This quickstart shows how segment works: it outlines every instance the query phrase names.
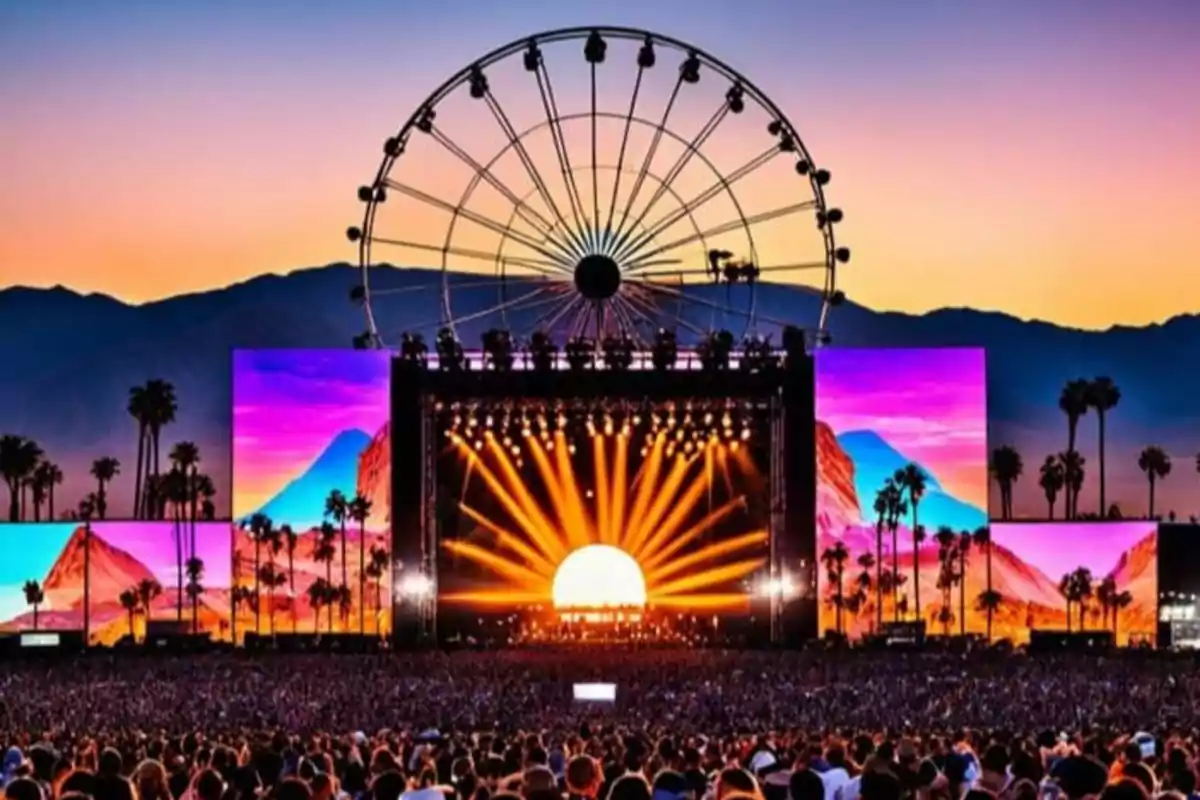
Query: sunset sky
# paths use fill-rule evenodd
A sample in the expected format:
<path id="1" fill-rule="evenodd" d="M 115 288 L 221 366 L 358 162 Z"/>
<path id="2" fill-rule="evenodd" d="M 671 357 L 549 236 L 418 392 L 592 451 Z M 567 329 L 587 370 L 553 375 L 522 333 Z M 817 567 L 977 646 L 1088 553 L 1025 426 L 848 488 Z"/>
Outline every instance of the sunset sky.
<path id="1" fill-rule="evenodd" d="M 127 552 L 148 568 L 165 590 L 176 586 L 177 570 L 173 523 L 168 521 L 128 522 L 105 521 L 92 524 L 93 537 Z M 197 523 L 196 530 L 196 554 L 204 563 L 204 573 L 200 583 L 210 589 L 226 588 L 230 587 L 232 530 L 229 522 Z M 189 555 L 186 544 L 185 540 L 185 560 Z"/>
<path id="2" fill-rule="evenodd" d="M 287 484 L 303 473 L 341 431 L 357 429 L 373 436 L 390 416 L 389 356 L 383 351 L 238 351 L 234 354 L 233 443 L 234 484 L 233 517 L 239 519 L 258 510 Z"/>
<path id="3" fill-rule="evenodd" d="M 993 523 L 990 528 L 993 542 L 1016 554 L 1023 562 L 1037 567 L 1051 580 L 1056 582 L 1065 574 L 1081 566 L 1088 568 L 1099 581 L 1117 566 L 1121 555 L 1157 529 L 1154 522 L 1141 521 L 1120 523 Z"/>
<path id="4" fill-rule="evenodd" d="M 901 454 L 925 467 L 948 493 L 983 510 L 988 506 L 986 385 L 984 352 L 976 348 L 918 350 L 832 349 L 820 352 L 817 361 L 817 418 L 831 426 L 836 434 L 860 430 L 875 431 Z M 866 505 L 871 498 L 859 498 Z"/>
<path id="5" fill-rule="evenodd" d="M 65 285 L 137 302 L 229 284 L 257 274 L 354 258 L 342 232 L 361 212 L 353 193 L 377 168 L 381 144 L 444 78 L 496 45 L 542 29 L 599 22 L 649 28 L 696 43 L 744 72 L 787 112 L 820 163 L 833 172 L 830 195 L 848 214 L 840 236 L 855 252 L 842 284 L 852 299 L 876 308 L 918 311 L 943 306 L 972 306 L 1089 327 L 1156 321 L 1194 308 L 1199 295 L 1200 95 L 1188 87 L 1200 70 L 1200 3 L 1182 0 L 1135 3 L 1030 0 L 817 3 L 777 0 L 686 2 L 682 0 L 514 0 L 510 2 L 366 0 L 352 4 L 287 1 L 11 0 L 0 5 L 0 284 Z"/>

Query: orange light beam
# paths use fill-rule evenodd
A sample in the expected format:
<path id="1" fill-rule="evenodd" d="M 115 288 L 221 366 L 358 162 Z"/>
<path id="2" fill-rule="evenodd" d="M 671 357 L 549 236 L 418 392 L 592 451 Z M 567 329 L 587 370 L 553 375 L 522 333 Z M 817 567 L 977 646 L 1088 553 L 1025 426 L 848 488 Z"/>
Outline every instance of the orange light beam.
<path id="1" fill-rule="evenodd" d="M 488 606 L 503 606 L 548 603 L 548 595 L 543 593 L 534 593 L 513 591 L 505 589 L 495 590 L 475 591 L 440 594 L 438 600 L 440 602 Z"/>
<path id="2" fill-rule="evenodd" d="M 567 528 L 567 522 L 563 516 L 565 504 L 563 500 L 562 490 L 559 484 L 553 467 L 540 440 L 535 437 L 531 437 L 530 450 L 533 456 L 537 469 L 551 499 L 552 505 L 552 512 L 558 517 L 560 530 Z"/>
<path id="3" fill-rule="evenodd" d="M 765 557 L 738 561 L 682 577 L 655 588 L 654 593 L 657 597 L 680 594 L 738 580 L 761 568 L 766 561 Z"/>
<path id="4" fill-rule="evenodd" d="M 696 522 L 693 526 L 677 536 L 658 552 L 647 555 L 642 563 L 644 573 L 652 572 L 696 538 L 708 529 L 738 508 L 745 508 L 746 503 L 744 498 L 739 497 L 726 503 L 710 512 Z"/>
<path id="5" fill-rule="evenodd" d="M 612 536 L 610 517 L 611 512 L 609 494 L 610 483 L 606 455 L 606 436 L 597 435 L 593 439 L 595 490 L 595 503 L 597 519 L 597 531 L 599 542 L 609 544 Z"/>
<path id="6" fill-rule="evenodd" d="M 620 433 L 617 438 L 617 443 L 612 483 L 612 506 L 609 518 L 611 527 L 609 544 L 616 544 L 620 542 L 625 520 L 625 513 L 627 496 L 628 438 L 624 433 Z"/>
<path id="7" fill-rule="evenodd" d="M 707 493 L 709 485 L 706 481 L 697 479 L 685 490 L 683 494 L 672 506 L 665 519 L 648 522 L 646 529 L 643 533 L 639 551 L 640 561 L 660 547 L 662 543 L 672 538 L 685 521 L 696 509 L 703 495 Z"/>
<path id="8" fill-rule="evenodd" d="M 725 487 L 727 491 L 731 496 L 735 491 L 729 468 L 729 448 L 723 444 L 718 446 L 717 464 L 722 476 Z M 741 453 L 740 449 L 736 453 Z"/>
<path id="9" fill-rule="evenodd" d="M 565 505 L 570 523 L 564 531 L 571 549 L 575 549 L 588 545 L 592 540 L 590 522 L 584 507 L 568 449 L 565 435 L 560 431 L 556 431 L 555 453 L 558 470 L 558 478 L 563 491 Z"/>
<path id="10" fill-rule="evenodd" d="M 443 546 L 455 554 L 462 556 L 511 580 L 523 589 L 530 590 L 547 588 L 542 597 L 548 597 L 548 582 L 545 577 L 521 565 L 470 542 L 452 539 L 443 541 Z"/>
<path id="11" fill-rule="evenodd" d="M 757 545 L 764 544 L 768 538 L 767 530 L 759 530 L 715 542 L 687 555 L 670 561 L 658 569 L 646 575 L 647 584 L 657 585 L 668 578 L 696 565 L 711 561 L 715 562 L 721 557 Z"/>
<path id="12" fill-rule="evenodd" d="M 685 594 L 651 598 L 648 602 L 656 607 L 682 611 L 710 612 L 723 610 L 728 611 L 744 609 L 749 603 L 750 598 L 748 594 L 742 593 L 711 593 L 707 594 Z"/>
<path id="13" fill-rule="evenodd" d="M 691 465 L 691 461 L 685 457 L 676 458 L 666 478 L 656 493 L 657 496 L 647 512 L 639 518 L 631 518 L 630 522 L 636 531 L 630 539 L 627 550 L 640 561 L 640 553 L 643 542 L 653 531 L 671 503 L 677 500 L 680 487 Z M 698 495 L 692 499 L 692 506 L 698 499 Z M 697 484 L 703 489 L 703 484 L 697 480 Z M 681 506 L 686 497 L 679 499 Z"/>
<path id="14" fill-rule="evenodd" d="M 487 438 L 487 446 L 497 460 L 513 494 L 521 505 L 522 509 L 529 518 L 540 526 L 540 530 L 549 540 L 557 539 L 555 527 L 529 491 L 525 482 L 514 465 L 508 453 L 490 432 Z"/>
<path id="15" fill-rule="evenodd" d="M 655 486 L 663 458 L 666 437 L 660 432 L 656 437 L 652 450 L 639 469 L 639 473 L 635 481 L 636 489 L 631 510 L 625 519 L 617 520 L 617 524 L 622 526 L 621 547 L 632 554 L 632 534 L 631 525 L 635 525 L 645 513 Z"/>
<path id="16" fill-rule="evenodd" d="M 527 545 L 520 537 L 500 526 L 464 503 L 459 503 L 460 509 L 478 524 L 490 531 L 496 536 L 498 543 L 524 559 L 548 579 L 552 579 L 556 568 L 554 564 L 543 555 Z"/>
<path id="17" fill-rule="evenodd" d="M 463 441 L 460 445 L 475 468 L 484 479 L 495 496 L 501 503 L 505 510 L 530 538 L 543 552 L 549 560 L 557 562 L 566 556 L 558 538 L 542 531 L 537 524 L 528 518 L 514 498 L 510 495 L 491 469 L 484 464 L 482 458 Z"/>

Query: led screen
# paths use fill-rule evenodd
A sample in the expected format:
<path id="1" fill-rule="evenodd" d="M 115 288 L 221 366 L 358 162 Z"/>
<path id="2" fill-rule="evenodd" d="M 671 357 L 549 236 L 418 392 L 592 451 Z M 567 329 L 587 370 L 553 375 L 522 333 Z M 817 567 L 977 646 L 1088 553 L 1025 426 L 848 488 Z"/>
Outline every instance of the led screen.
<path id="1" fill-rule="evenodd" d="M 985 358 L 982 349 L 827 349 L 819 351 L 816 358 L 818 615 L 820 629 L 857 637 L 878 629 L 883 622 L 925 619 L 931 632 L 949 629 L 953 632 L 982 630 L 969 607 L 963 615 L 960 602 L 944 603 L 949 550 L 987 523 L 987 420 Z"/>
<path id="2" fill-rule="evenodd" d="M 235 526 L 233 564 L 238 632 L 345 632 L 383 634 L 390 628 L 390 355 L 384 351 L 265 350 L 235 352 L 233 361 L 234 497 Z"/>
<path id="3" fill-rule="evenodd" d="M 76 522 L 62 523 L 0 523 L 0 608 L 0 631 L 41 630 L 82 630 L 84 625 L 84 551 L 86 540 L 84 528 Z"/>
<path id="4" fill-rule="evenodd" d="M 1155 640 L 1158 597 L 1158 561 L 1157 524 L 1152 521 L 1128 522 L 998 523 L 991 525 L 992 588 L 998 597 L 992 620 L 995 636 L 1027 642 L 1030 629 L 1070 630 L 1113 630 L 1118 644 Z M 985 559 L 980 556 L 978 568 L 971 568 L 968 594 L 986 589 Z"/>
<path id="5" fill-rule="evenodd" d="M 752 597 L 768 557 L 767 428 L 764 415 L 739 404 L 731 409 L 696 401 L 693 405 L 554 407 L 458 407 L 445 412 L 441 436 L 448 444 L 439 463 L 439 631 L 445 635 L 506 643 L 576 640 L 687 642 L 735 641 L 754 633 Z"/>
<path id="6" fill-rule="evenodd" d="M 113 645 L 128 637 L 142 639 L 148 621 L 182 633 L 205 634 L 216 640 L 230 639 L 231 531 L 229 522 L 176 523 L 169 521 L 93 522 L 88 567 L 89 640 L 94 644 Z"/>

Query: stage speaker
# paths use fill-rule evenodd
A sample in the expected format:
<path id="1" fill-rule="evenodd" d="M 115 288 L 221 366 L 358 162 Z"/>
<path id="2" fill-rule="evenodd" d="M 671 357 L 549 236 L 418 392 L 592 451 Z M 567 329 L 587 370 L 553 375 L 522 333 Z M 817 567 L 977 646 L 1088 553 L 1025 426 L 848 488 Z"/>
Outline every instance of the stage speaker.
<path id="1" fill-rule="evenodd" d="M 1115 645 L 1111 631 L 1072 631 L 1033 629 L 1030 635 L 1029 652 L 1047 653 L 1054 652 L 1097 652 L 1110 649 Z"/>

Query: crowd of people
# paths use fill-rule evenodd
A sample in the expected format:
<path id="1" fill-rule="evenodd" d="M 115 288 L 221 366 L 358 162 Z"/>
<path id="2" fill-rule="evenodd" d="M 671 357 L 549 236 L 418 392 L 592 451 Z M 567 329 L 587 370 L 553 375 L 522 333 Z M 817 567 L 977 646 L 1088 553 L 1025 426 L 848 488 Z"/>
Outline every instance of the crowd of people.
<path id="1" fill-rule="evenodd" d="M 0 674 L 0 731 L 4 794 L 11 800 L 400 800 L 822 800 L 1077 800 L 1093 796 L 1108 800 L 1194 800 L 1200 731 L 1200 675 L 1191 661 L 1147 656 L 1124 657 L 834 652 L 613 651 L 589 650 L 355 655 L 284 655 L 100 656 L 9 663 Z M 575 682 L 615 683 L 615 702 L 575 701 Z"/>

